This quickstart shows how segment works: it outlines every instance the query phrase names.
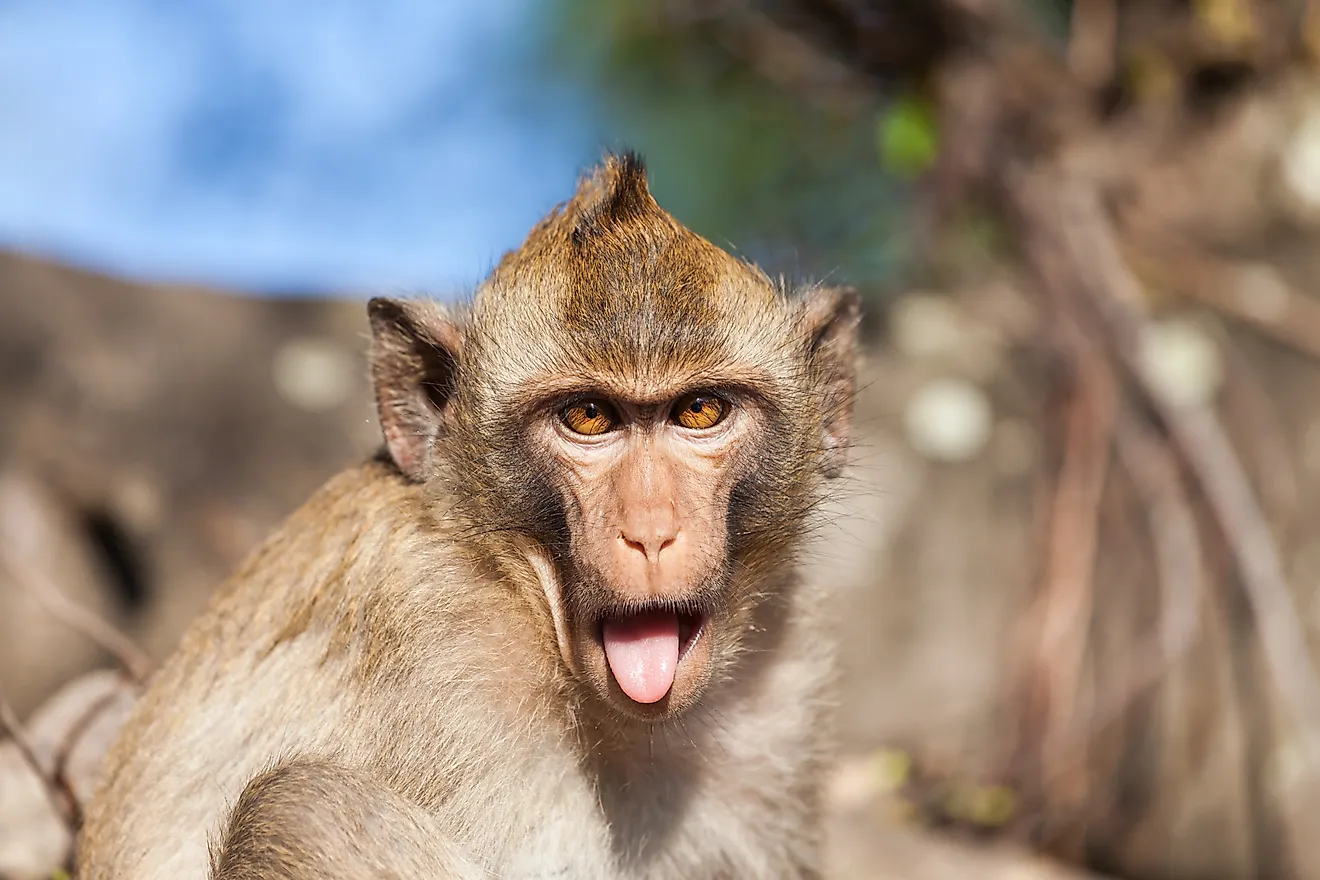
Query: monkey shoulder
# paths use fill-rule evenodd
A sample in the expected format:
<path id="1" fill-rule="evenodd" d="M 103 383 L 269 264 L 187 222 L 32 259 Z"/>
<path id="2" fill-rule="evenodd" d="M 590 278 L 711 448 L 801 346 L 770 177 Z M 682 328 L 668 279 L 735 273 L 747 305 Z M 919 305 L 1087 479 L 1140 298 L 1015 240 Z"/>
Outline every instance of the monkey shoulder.
<path id="1" fill-rule="evenodd" d="M 422 490 L 379 462 L 368 462 L 335 475 L 271 535 L 215 594 L 207 610 L 186 631 L 179 647 L 153 677 L 108 757 L 102 785 L 88 813 L 87 863 L 113 868 L 112 876 L 197 876 L 206 859 L 206 845 L 249 780 L 283 761 L 314 755 L 362 765 L 382 751 L 362 731 L 372 731 L 371 713 L 381 706 L 395 710 L 431 691 L 420 678 L 386 677 L 385 671 L 400 669 L 399 656 L 436 657 L 402 641 L 418 638 L 416 607 L 423 573 L 436 588 L 430 606 L 443 605 L 445 576 L 458 577 L 456 563 L 439 548 L 428 548 L 417 519 L 427 504 Z M 165 852 L 158 837 L 162 827 L 184 843 Z M 446 619 L 461 620 L 457 608 Z"/>

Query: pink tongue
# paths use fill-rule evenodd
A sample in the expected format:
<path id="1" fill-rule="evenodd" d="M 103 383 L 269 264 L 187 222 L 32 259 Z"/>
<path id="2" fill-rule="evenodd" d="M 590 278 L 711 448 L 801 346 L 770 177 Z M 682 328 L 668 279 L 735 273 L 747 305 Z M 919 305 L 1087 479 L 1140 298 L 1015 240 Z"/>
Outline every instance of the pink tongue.
<path id="1" fill-rule="evenodd" d="M 656 612 L 626 619 L 609 621 L 603 626 L 603 640 L 607 660 L 614 677 L 625 694 L 638 703 L 650 704 L 661 700 L 672 688 L 679 652 L 679 625 L 677 615 L 669 612 Z"/>

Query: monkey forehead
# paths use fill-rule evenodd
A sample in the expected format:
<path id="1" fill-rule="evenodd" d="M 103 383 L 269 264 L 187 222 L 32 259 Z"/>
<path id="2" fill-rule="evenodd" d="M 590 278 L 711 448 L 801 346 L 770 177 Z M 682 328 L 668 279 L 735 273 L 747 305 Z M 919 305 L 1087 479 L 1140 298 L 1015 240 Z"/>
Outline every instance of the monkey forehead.
<path id="1" fill-rule="evenodd" d="M 703 381 L 748 381 L 760 385 L 800 374 L 800 347 L 794 331 L 796 312 L 766 280 L 711 273 L 697 293 L 682 287 L 682 280 L 659 274 L 646 283 L 612 285 L 547 274 L 535 279 L 536 293 L 518 296 L 516 290 L 489 300 L 474 321 L 473 355 L 481 358 L 484 374 L 499 374 L 506 387 L 542 376 L 596 377 L 596 385 L 633 389 L 632 399 L 662 398 L 667 389 L 681 389 Z"/>
<path id="2" fill-rule="evenodd" d="M 794 312 L 780 288 L 755 267 L 736 258 L 682 226 L 650 197 L 641 163 L 632 156 L 612 157 L 582 184 L 572 200 L 543 219 L 519 249 L 507 255 L 475 295 L 474 324 L 485 338 L 484 349 L 509 369 L 527 375 L 551 370 L 659 377 L 723 369 L 732 364 L 755 365 L 772 375 L 792 366 L 784 341 L 790 337 Z"/>
<path id="3" fill-rule="evenodd" d="M 642 405 L 667 403 L 685 392 L 703 389 L 742 389 L 777 398 L 796 393 L 802 370 L 793 366 L 789 346 L 781 344 L 771 348 L 741 344 L 744 340 L 704 340 L 699 343 L 662 338 L 638 339 L 623 335 L 604 339 L 562 333 L 546 344 L 518 352 L 514 341 L 487 339 L 473 352 L 482 362 L 477 371 L 490 398 L 502 400 L 518 409 L 531 402 L 583 392 L 599 393 L 617 400 Z"/>

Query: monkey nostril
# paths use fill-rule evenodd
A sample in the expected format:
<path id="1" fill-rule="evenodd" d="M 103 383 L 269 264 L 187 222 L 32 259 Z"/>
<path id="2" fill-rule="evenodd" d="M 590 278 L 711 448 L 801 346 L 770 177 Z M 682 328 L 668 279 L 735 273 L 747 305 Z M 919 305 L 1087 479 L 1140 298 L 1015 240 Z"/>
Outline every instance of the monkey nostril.
<path id="1" fill-rule="evenodd" d="M 640 553 L 648 560 L 654 562 L 658 557 L 660 553 L 675 543 L 676 537 L 657 537 L 651 540 L 638 540 L 630 537 L 626 534 L 620 533 L 619 538 L 625 546 Z"/>

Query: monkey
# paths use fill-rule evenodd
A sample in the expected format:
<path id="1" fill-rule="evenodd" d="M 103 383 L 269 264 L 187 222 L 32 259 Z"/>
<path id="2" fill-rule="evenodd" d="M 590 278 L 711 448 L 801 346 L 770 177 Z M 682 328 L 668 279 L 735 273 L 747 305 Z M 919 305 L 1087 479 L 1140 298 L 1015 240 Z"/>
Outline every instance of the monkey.
<path id="1" fill-rule="evenodd" d="M 265 541 L 221 588 L 148 687 L 108 757 L 77 845 L 81 880 L 256 880 L 260 878 L 813 878 L 821 876 L 823 775 L 831 764 L 836 670 L 828 590 L 801 571 L 801 551 L 831 484 L 847 464 L 857 369 L 860 298 L 852 288 L 779 282 L 684 227 L 654 200 L 639 156 L 608 153 L 461 304 L 380 297 L 369 300 L 370 364 L 383 443 L 378 454 L 334 477 Z"/>

